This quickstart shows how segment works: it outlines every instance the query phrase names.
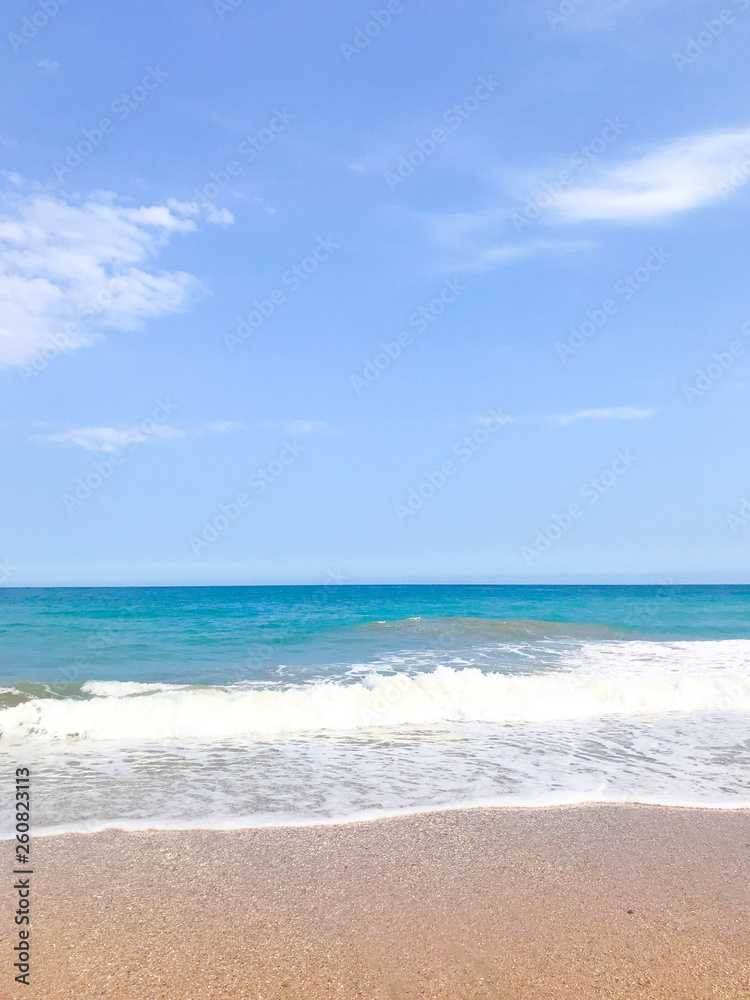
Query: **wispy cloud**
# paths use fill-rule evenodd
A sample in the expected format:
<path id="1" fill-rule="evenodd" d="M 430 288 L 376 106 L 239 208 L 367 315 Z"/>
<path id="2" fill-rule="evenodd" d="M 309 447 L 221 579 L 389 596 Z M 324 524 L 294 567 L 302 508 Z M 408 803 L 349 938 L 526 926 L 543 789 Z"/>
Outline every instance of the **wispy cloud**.
<path id="1" fill-rule="evenodd" d="M 148 442 L 168 440 L 185 436 L 183 431 L 166 424 L 156 424 L 145 430 L 141 427 L 120 428 L 110 427 L 81 427 L 69 429 L 63 432 L 36 436 L 35 441 L 67 446 L 77 446 L 89 451 L 114 453 L 120 451 L 125 447 Z"/>
<path id="2" fill-rule="evenodd" d="M 280 423 L 266 422 L 261 425 L 266 429 L 279 432 L 290 435 L 333 434 L 341 433 L 338 429 L 327 423 L 322 421 L 316 421 L 295 419 L 291 419 Z"/>
<path id="3" fill-rule="evenodd" d="M 202 289 L 199 279 L 183 271 L 158 269 L 154 266 L 159 253 L 175 235 L 194 232 L 202 216 L 208 222 L 229 223 L 231 214 L 206 213 L 200 206 L 171 199 L 165 204 L 136 207 L 122 205 L 113 193 L 99 192 L 86 198 L 63 199 L 38 191 L 26 193 L 19 179 L 5 175 L 17 189 L 5 192 L 0 217 L 0 366 L 29 364 L 40 350 L 55 342 L 70 350 L 94 343 L 105 329 L 130 330 L 139 328 L 150 318 L 183 311 Z"/>
<path id="4" fill-rule="evenodd" d="M 510 213 L 506 208 L 490 207 L 473 212 L 414 213 L 413 218 L 422 229 L 428 241 L 442 257 L 442 270 L 455 271 L 487 271 L 544 254 L 569 254 L 589 249 L 597 245 L 589 240 L 580 240 L 540 238 L 511 241 L 498 240 L 498 233 L 508 220 Z"/>
<path id="5" fill-rule="evenodd" d="M 564 255 L 582 252 L 596 247 L 596 243 L 589 240 L 564 240 L 541 239 L 520 243 L 500 244 L 490 245 L 478 250 L 474 256 L 468 255 L 464 258 L 462 269 L 482 271 L 545 254 Z"/>
<path id="6" fill-rule="evenodd" d="M 720 199 L 722 188 L 735 164 L 750 154 L 750 129 L 685 136 L 645 153 L 610 166 L 602 164 L 597 167 L 589 183 L 563 190 L 553 203 L 552 212 L 558 221 L 569 222 L 594 221 L 627 222 L 648 222 L 700 207 Z"/>
<path id="7" fill-rule="evenodd" d="M 247 425 L 243 422 L 230 420 L 217 420 L 206 423 L 204 426 L 205 431 L 210 434 L 226 434 L 246 429 Z"/>
<path id="8" fill-rule="evenodd" d="M 558 1 L 546 4 L 548 22 L 556 29 L 562 26 L 589 31 L 609 28 L 616 24 L 623 10 L 631 6 L 634 0 L 613 0 L 609 2 L 603 0 L 593 3 L 589 0 L 581 5 L 567 5 Z M 562 17 L 558 12 L 562 11 Z"/>
<path id="9" fill-rule="evenodd" d="M 547 234 L 508 240 L 500 237 L 519 214 L 519 205 L 530 200 L 537 206 L 534 215 L 523 216 L 523 225 L 562 226 L 589 221 L 638 224 L 661 220 L 723 199 L 737 166 L 746 164 L 750 155 L 750 128 L 685 136 L 612 164 L 603 159 L 590 161 L 585 172 L 571 180 L 570 161 L 561 161 L 569 176 L 569 187 L 557 179 L 548 191 L 550 177 L 563 175 L 559 163 L 511 173 L 498 166 L 485 170 L 485 177 L 499 189 L 491 202 L 478 210 L 406 214 L 407 219 L 421 228 L 427 242 L 441 259 L 441 270 L 485 271 L 545 255 L 563 257 L 595 248 L 595 242 Z M 537 191 L 539 203 L 529 196 Z"/>
<path id="10" fill-rule="evenodd" d="M 252 198 L 253 203 L 259 205 L 266 214 L 271 215 L 276 214 L 276 209 L 270 205 L 261 197 L 256 196 Z"/>
<path id="11" fill-rule="evenodd" d="M 152 441 L 164 442 L 169 440 L 219 436 L 248 429 L 248 425 L 240 421 L 226 420 L 215 420 L 198 425 L 190 429 L 177 428 L 167 424 L 156 424 L 153 420 L 129 427 L 90 426 L 71 428 L 61 432 L 38 434 L 34 437 L 35 442 L 69 446 L 77 446 L 89 451 L 104 451 L 113 452 L 130 445 Z"/>
<path id="12" fill-rule="evenodd" d="M 38 66 L 44 69 L 48 72 L 53 75 L 56 73 L 59 68 L 60 64 L 53 60 L 47 58 L 43 58 L 38 62 Z"/>
<path id="13" fill-rule="evenodd" d="M 641 420 L 653 417 L 656 413 L 656 409 L 636 406 L 631 406 L 585 409 L 568 414 L 558 415 L 551 415 L 547 419 L 556 426 L 564 426 L 582 420 L 603 420 L 607 421 L 618 420 Z"/>
<path id="14" fill-rule="evenodd" d="M 473 246 L 456 247 L 453 252 L 446 255 L 442 270 L 457 271 L 484 272 L 546 254 L 563 255 L 584 251 L 597 246 L 592 241 L 576 240 L 534 240 L 516 243 L 496 243 L 489 241 L 484 241 L 480 238 L 476 240 Z"/>
<path id="15" fill-rule="evenodd" d="M 476 418 L 475 423 L 481 426 L 495 428 L 493 427 L 502 426 L 517 422 L 517 417 L 499 412 L 492 411 L 490 415 L 483 415 Z"/>

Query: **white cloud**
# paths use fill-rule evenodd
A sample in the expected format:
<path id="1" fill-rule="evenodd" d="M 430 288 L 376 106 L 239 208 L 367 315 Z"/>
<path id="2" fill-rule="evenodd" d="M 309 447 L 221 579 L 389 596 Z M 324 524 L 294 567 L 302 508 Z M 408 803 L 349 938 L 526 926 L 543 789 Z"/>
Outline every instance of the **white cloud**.
<path id="1" fill-rule="evenodd" d="M 228 420 L 217 420 L 202 424 L 190 430 L 179 429 L 167 424 L 156 424 L 152 421 L 147 421 L 139 425 L 121 428 L 103 426 L 91 426 L 71 428 L 61 432 L 37 434 L 34 439 L 37 443 L 48 443 L 67 446 L 74 445 L 89 451 L 116 451 L 128 445 L 156 440 L 163 442 L 168 440 L 221 435 L 247 429 L 247 425 L 243 422 Z"/>
<path id="2" fill-rule="evenodd" d="M 248 429 L 248 425 L 242 422 L 229 420 L 219 420 L 208 422 L 187 430 L 149 420 L 137 425 L 125 427 L 95 426 L 74 427 L 61 431 L 38 433 L 32 438 L 36 443 L 81 447 L 87 451 L 116 452 L 126 447 L 144 443 L 165 442 L 172 440 L 221 435 Z M 324 421 L 298 420 L 293 419 L 282 423 L 267 422 L 260 425 L 263 429 L 279 432 L 292 436 L 320 434 L 338 434 L 342 432 Z M 49 424 L 37 424 L 37 428 L 50 428 Z M 507 417 L 501 422 L 510 422 L 515 418 Z"/>
<path id="3" fill-rule="evenodd" d="M 122 205 L 113 193 L 98 192 L 85 198 L 62 199 L 40 191 L 29 192 L 6 192 L 0 222 L 0 366 L 29 364 L 43 348 L 56 344 L 68 350 L 92 344 L 105 329 L 128 330 L 140 328 L 147 319 L 183 311 L 203 288 L 197 278 L 187 272 L 160 270 L 154 267 L 159 252 L 175 234 L 194 232 L 203 210 L 197 204 L 170 199 L 166 204 L 136 207 Z M 225 224 L 234 220 L 227 211 L 211 210 L 205 221 Z"/>
<path id="4" fill-rule="evenodd" d="M 750 157 L 750 129 L 682 137 L 645 154 L 611 166 L 599 165 L 590 183 L 565 190 L 556 198 L 552 210 L 558 220 L 569 222 L 592 221 L 645 222 L 666 217 L 711 203 L 722 197 L 724 185 L 728 184 L 733 168 Z"/>
<path id="5" fill-rule="evenodd" d="M 44 69 L 53 75 L 56 73 L 59 68 L 60 64 L 53 60 L 47 58 L 43 58 L 38 62 L 38 66 Z"/>
<path id="6" fill-rule="evenodd" d="M 567 254 L 589 249 L 597 245 L 587 240 L 535 239 L 512 242 L 500 242 L 497 238 L 498 232 L 510 216 L 508 210 L 492 207 L 472 212 L 419 213 L 413 216 L 423 229 L 428 240 L 442 255 L 442 270 L 453 271 L 487 271 L 546 253 Z"/>
<path id="7" fill-rule="evenodd" d="M 261 207 L 266 214 L 271 215 L 276 214 L 276 209 L 265 202 L 263 198 L 257 196 L 253 198 L 253 202 Z"/>
<path id="8" fill-rule="evenodd" d="M 290 435 L 323 434 L 334 434 L 341 433 L 335 428 L 323 421 L 299 420 L 292 419 L 281 423 L 277 423 L 267 422 L 262 425 L 265 429 L 279 432 Z"/>
<path id="9" fill-rule="evenodd" d="M 246 425 L 242 422 L 229 420 L 216 420 L 205 424 L 205 431 L 211 434 L 224 434 L 246 429 Z"/>
<path id="10" fill-rule="evenodd" d="M 548 418 L 555 426 L 564 426 L 580 420 L 638 420 L 647 419 L 655 415 L 657 411 L 654 409 L 635 406 L 631 406 L 585 409 L 570 414 L 558 415 L 553 415 Z"/>
<path id="11" fill-rule="evenodd" d="M 508 223 L 514 221 L 519 234 L 526 225 L 594 221 L 645 223 L 665 218 L 724 199 L 745 181 L 750 172 L 750 129 L 686 136 L 650 149 L 641 155 L 611 164 L 601 159 L 570 180 L 568 187 L 555 180 L 559 190 L 552 194 L 543 186 L 551 179 L 554 169 L 566 168 L 570 176 L 570 162 L 563 161 L 544 170 L 525 170 L 519 174 L 497 169 L 486 172 L 486 178 L 501 190 L 489 204 L 475 211 L 459 212 L 409 213 L 411 219 L 421 226 L 429 242 L 441 253 L 445 269 L 483 271 L 546 254 L 567 255 L 596 247 L 590 240 L 560 239 L 542 235 L 501 241 L 497 234 L 508 231 Z M 521 215 L 523 225 L 520 229 L 517 220 L 521 201 L 532 201 L 537 205 L 536 215 Z"/>
<path id="12" fill-rule="evenodd" d="M 157 439 L 162 441 L 183 437 L 185 433 L 167 424 L 156 424 L 152 421 L 146 430 L 142 425 L 126 428 L 102 427 L 87 427 L 71 428 L 64 432 L 37 436 L 34 440 L 47 443 L 78 446 L 88 451 L 116 452 L 127 446 L 149 442 Z"/>
<path id="13" fill-rule="evenodd" d="M 479 248 L 473 256 L 467 255 L 464 259 L 461 269 L 478 271 L 489 270 L 495 267 L 547 253 L 562 254 L 576 253 L 597 247 L 595 242 L 587 240 L 546 240 L 540 239 L 518 244 L 497 244 Z"/>

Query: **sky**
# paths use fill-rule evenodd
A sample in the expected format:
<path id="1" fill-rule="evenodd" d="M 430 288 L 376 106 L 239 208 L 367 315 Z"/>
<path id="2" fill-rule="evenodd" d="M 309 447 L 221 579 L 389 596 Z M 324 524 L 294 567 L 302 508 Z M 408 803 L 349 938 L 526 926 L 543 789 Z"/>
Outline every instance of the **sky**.
<path id="1" fill-rule="evenodd" d="M 0 44 L 6 93 L 0 123 L 0 441 L 3 467 L 0 584 L 8 586 L 131 584 L 616 581 L 665 583 L 749 580 L 750 480 L 747 459 L 750 371 L 750 290 L 747 282 L 750 158 L 747 68 L 750 0 L 509 0 L 503 3 L 402 0 L 307 4 L 285 0 L 131 0 L 93 6 L 77 0 L 11 0 L 3 6 Z"/>

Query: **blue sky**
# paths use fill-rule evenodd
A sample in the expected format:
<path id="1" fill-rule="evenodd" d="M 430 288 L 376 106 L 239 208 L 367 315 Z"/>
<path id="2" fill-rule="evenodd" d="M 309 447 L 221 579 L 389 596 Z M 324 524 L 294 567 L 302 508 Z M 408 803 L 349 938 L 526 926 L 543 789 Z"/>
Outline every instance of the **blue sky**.
<path id="1" fill-rule="evenodd" d="M 747 77 L 750 0 L 711 3 L 647 1 L 322 3 L 184 0 L 86 5 L 77 0 L 23 0 L 3 7 L 2 47 L 6 96 L 0 127 L 0 367 L 3 481 L 0 576 L 6 584 L 594 580 L 747 580 L 750 513 L 747 447 L 750 330 L 746 235 L 750 205 L 750 126 Z"/>

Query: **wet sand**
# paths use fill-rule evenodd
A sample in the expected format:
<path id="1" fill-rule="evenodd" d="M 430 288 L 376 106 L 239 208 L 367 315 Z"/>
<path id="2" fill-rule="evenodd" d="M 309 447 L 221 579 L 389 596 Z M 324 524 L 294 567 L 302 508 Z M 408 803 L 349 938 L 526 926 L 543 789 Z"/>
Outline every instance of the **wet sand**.
<path id="1" fill-rule="evenodd" d="M 3 997 L 144 1000 L 365 998 L 371 1000 L 518 998 L 522 1000 L 655 998 L 747 998 L 750 994 L 750 812 L 605 805 L 543 809 L 488 809 L 429 814 L 338 826 L 235 831 L 119 832 L 39 838 L 34 843 L 32 987 L 15 984 L 7 956 Z M 2 903 L 2 939 L 7 942 L 12 925 L 10 881 Z"/>

